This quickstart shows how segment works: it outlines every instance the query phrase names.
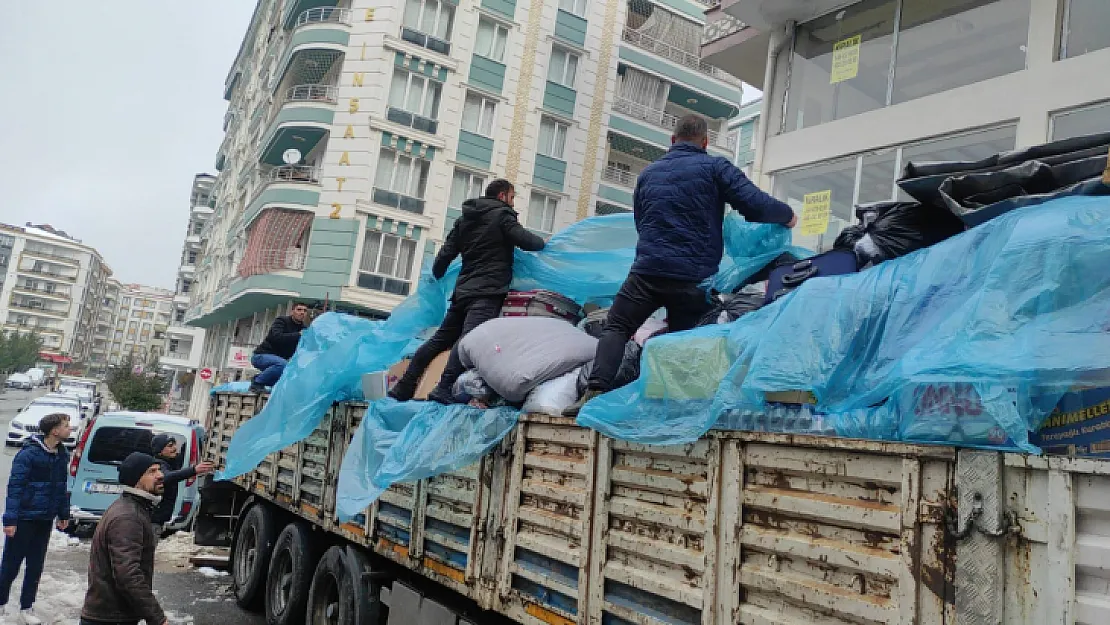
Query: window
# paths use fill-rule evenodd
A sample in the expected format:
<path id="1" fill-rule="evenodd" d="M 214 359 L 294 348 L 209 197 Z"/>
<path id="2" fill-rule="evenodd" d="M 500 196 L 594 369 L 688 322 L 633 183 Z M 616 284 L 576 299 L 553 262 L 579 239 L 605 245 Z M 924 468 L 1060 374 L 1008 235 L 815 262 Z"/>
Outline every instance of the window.
<path id="1" fill-rule="evenodd" d="M 574 89 L 577 67 L 579 58 L 578 55 L 558 46 L 553 46 L 548 71 L 547 79 L 552 82 Z"/>
<path id="2" fill-rule="evenodd" d="M 1110 102 L 1059 113 L 1052 116 L 1051 121 L 1051 140 L 1056 141 L 1091 134 L 1110 132 Z"/>
<path id="3" fill-rule="evenodd" d="M 151 440 L 156 433 L 151 430 L 142 428 L 103 426 L 97 429 L 89 442 L 88 459 L 91 463 L 111 465 L 119 465 L 127 456 L 136 451 L 149 451 Z M 163 432 L 159 432 L 170 436 L 176 440 L 181 454 L 186 458 L 186 440 L 182 436 Z"/>
<path id="4" fill-rule="evenodd" d="M 387 116 L 389 120 L 427 132 L 435 133 L 437 128 L 435 120 L 438 115 L 442 85 L 428 77 L 399 69 L 394 69 L 389 98 L 389 111 Z"/>
<path id="5" fill-rule="evenodd" d="M 131 301 L 129 297 L 123 297 L 121 301 L 121 307 L 129 307 L 131 303 Z"/>
<path id="6" fill-rule="evenodd" d="M 892 103 L 895 104 L 1022 70 L 1025 66 L 1025 51 L 1030 19 L 1030 0 L 957 0 L 938 3 L 934 0 L 904 0 L 898 39 Z"/>
<path id="7" fill-rule="evenodd" d="M 423 200 L 429 172 L 429 162 L 391 149 L 383 148 L 380 152 L 374 186 L 373 201 L 379 203 L 411 212 L 422 213 L 424 206 Z"/>
<path id="8" fill-rule="evenodd" d="M 564 155 L 568 130 L 569 126 L 544 116 L 541 120 L 538 147 L 539 153 L 543 155 L 558 159 L 564 159 Z"/>
<path id="9" fill-rule="evenodd" d="M 497 62 L 503 62 L 508 34 L 508 30 L 505 26 L 484 17 L 480 17 L 475 46 L 475 53 L 481 56 Z"/>
<path id="10" fill-rule="evenodd" d="M 786 99 L 787 111 L 783 126 L 785 132 L 805 128 L 997 77 L 1024 69 L 1031 0 L 953 0 L 939 4 L 933 0 L 865 0 L 796 27 L 789 77 L 790 87 Z"/>
<path id="11" fill-rule="evenodd" d="M 399 295 L 409 295 L 412 267 L 415 257 L 416 241 L 375 231 L 366 231 L 364 246 L 360 264 L 358 286 Z"/>
<path id="12" fill-rule="evenodd" d="M 1110 47 L 1110 4 L 1104 0 L 1066 0 L 1065 18 L 1063 24 L 1060 58 L 1069 58 Z"/>
<path id="13" fill-rule="evenodd" d="M 186 256 L 186 265 L 195 265 L 198 255 L 197 251 L 189 251 Z"/>
<path id="14" fill-rule="evenodd" d="M 586 4 L 586 0 L 559 0 L 559 9 L 563 10 L 581 17 L 585 15 Z"/>
<path id="15" fill-rule="evenodd" d="M 496 111 L 496 101 L 473 92 L 467 92 L 464 102 L 462 118 L 462 128 L 467 131 L 487 137 L 491 137 L 493 133 L 494 116 Z"/>
<path id="16" fill-rule="evenodd" d="M 443 54 L 448 54 L 450 49 L 450 41 L 455 7 L 446 1 L 430 0 L 406 0 L 404 12 L 402 38 L 413 43 Z"/>
<path id="17" fill-rule="evenodd" d="M 481 197 L 484 190 L 485 182 L 484 176 L 472 173 L 463 169 L 455 169 L 451 186 L 448 206 L 454 208 L 461 208 L 463 202 L 469 199 Z"/>
<path id="18" fill-rule="evenodd" d="M 551 197 L 541 193 L 533 192 L 530 198 L 527 221 L 527 226 L 531 229 L 547 233 L 553 232 L 555 218 L 558 202 L 557 198 Z"/>

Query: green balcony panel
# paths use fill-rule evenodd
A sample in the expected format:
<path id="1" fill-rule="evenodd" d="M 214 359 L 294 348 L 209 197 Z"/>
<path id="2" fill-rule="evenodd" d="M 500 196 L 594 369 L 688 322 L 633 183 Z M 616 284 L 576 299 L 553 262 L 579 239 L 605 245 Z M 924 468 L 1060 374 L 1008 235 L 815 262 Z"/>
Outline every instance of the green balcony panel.
<path id="1" fill-rule="evenodd" d="M 669 62 L 622 41 L 619 47 L 619 59 L 637 65 L 651 72 L 665 76 L 672 81 L 672 90 L 675 82 L 702 93 L 707 94 L 725 103 L 735 103 L 733 110 L 733 116 L 738 109 L 738 105 L 741 100 L 741 93 L 739 88 L 718 81 L 695 70 L 676 63 Z"/>
<path id="2" fill-rule="evenodd" d="M 406 58 L 405 53 L 397 52 L 395 55 L 395 66 L 409 71 L 429 77 L 440 82 L 447 82 L 448 70 L 443 67 L 438 67 L 431 63 L 424 62 L 421 69 L 421 59 L 414 57 Z"/>
<path id="3" fill-rule="evenodd" d="M 504 85 L 505 65 L 475 54 L 472 58 L 468 81 L 491 92 L 501 94 Z"/>
<path id="4" fill-rule="evenodd" d="M 296 148 L 303 154 L 308 154 L 327 133 L 325 126 L 331 126 L 335 111 L 330 107 L 323 108 L 318 106 L 300 106 L 296 104 L 289 104 L 278 113 L 270 125 L 271 129 L 263 143 L 263 147 L 260 158 L 261 162 L 273 165 L 283 165 L 282 153 L 291 148 Z"/>
<path id="5" fill-rule="evenodd" d="M 613 187 L 603 183 L 599 185 L 598 196 L 603 199 L 622 204 L 628 207 L 633 207 L 633 194 L 625 190 Z"/>
<path id="6" fill-rule="evenodd" d="M 587 20 L 581 17 L 560 9 L 557 12 L 557 17 L 555 25 L 555 36 L 559 38 L 579 46 L 584 46 L 587 26 Z"/>
<path id="7" fill-rule="evenodd" d="M 460 131 L 456 159 L 460 162 L 485 169 L 489 169 L 491 165 L 494 145 L 493 139 L 465 131 Z"/>
<path id="8" fill-rule="evenodd" d="M 484 8 L 511 19 L 515 17 L 516 0 L 482 0 L 480 5 Z"/>
<path id="9" fill-rule="evenodd" d="M 573 119 L 576 99 L 576 91 L 551 81 L 547 81 L 544 95 L 543 104 L 544 108 L 563 115 Z"/>
<path id="10" fill-rule="evenodd" d="M 315 27 L 301 29 L 294 33 L 286 49 L 287 50 L 279 65 L 280 70 L 273 78 L 273 85 L 281 84 L 281 81 L 289 67 L 294 54 L 299 46 L 310 46 L 317 43 L 323 47 L 336 46 L 348 46 L 350 35 L 346 26 L 339 24 L 326 23 Z"/>
<path id="11" fill-rule="evenodd" d="M 705 12 L 707 7 L 699 2 L 688 0 L 652 0 L 662 5 L 673 9 L 679 13 L 694 19 L 700 22 L 704 22 L 706 18 Z"/>
<path id="12" fill-rule="evenodd" d="M 446 212 L 446 219 L 443 234 L 444 238 L 449 234 L 455 223 L 462 215 L 461 209 L 453 208 L 449 207 Z"/>
<path id="13" fill-rule="evenodd" d="M 320 192 L 312 190 L 278 187 L 265 189 L 244 211 L 242 219 L 242 224 L 250 224 L 264 207 L 268 205 L 279 205 L 278 207 L 308 208 L 314 211 L 318 204 Z"/>
<path id="14" fill-rule="evenodd" d="M 734 102 L 724 102 L 711 98 L 678 84 L 674 84 L 669 88 L 668 101 L 691 110 L 711 119 L 727 119 L 735 117 L 738 110 Z"/>
<path id="15" fill-rule="evenodd" d="M 669 146 L 671 136 L 668 132 L 657 127 L 647 122 L 635 121 L 622 117 L 618 114 L 615 114 L 610 117 L 610 128 L 616 131 L 649 143 L 661 146 Z"/>
<path id="16" fill-rule="evenodd" d="M 566 162 L 561 160 L 552 158 L 541 154 L 537 154 L 533 176 L 533 183 L 539 186 L 558 191 L 562 191 L 565 183 L 566 169 Z"/>
<path id="17" fill-rule="evenodd" d="M 327 217 L 316 217 L 313 222 L 301 291 L 303 296 L 308 298 L 323 299 L 327 297 L 334 300 L 338 298 L 340 289 L 348 284 L 360 226 L 357 219 L 331 219 Z"/>

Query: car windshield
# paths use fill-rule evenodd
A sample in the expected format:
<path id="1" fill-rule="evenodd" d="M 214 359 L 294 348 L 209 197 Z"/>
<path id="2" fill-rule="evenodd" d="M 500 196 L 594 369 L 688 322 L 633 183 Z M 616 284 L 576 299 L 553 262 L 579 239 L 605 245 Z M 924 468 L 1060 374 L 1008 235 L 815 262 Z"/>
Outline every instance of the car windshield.
<path id="1" fill-rule="evenodd" d="M 104 426 L 95 430 L 87 453 L 89 461 L 98 464 L 119 465 L 131 453 L 137 451 L 150 454 L 151 450 L 150 445 L 154 432 L 145 428 L 121 426 Z M 180 435 L 166 432 L 178 442 L 179 458 L 184 450 L 185 438 Z"/>
<path id="2" fill-rule="evenodd" d="M 49 414 L 60 413 L 65 414 L 70 417 L 71 424 L 76 425 L 80 418 L 77 410 L 72 405 L 66 406 L 61 406 L 46 404 L 33 404 L 17 415 L 15 420 L 32 427 L 37 431 L 37 426 L 40 419 Z"/>

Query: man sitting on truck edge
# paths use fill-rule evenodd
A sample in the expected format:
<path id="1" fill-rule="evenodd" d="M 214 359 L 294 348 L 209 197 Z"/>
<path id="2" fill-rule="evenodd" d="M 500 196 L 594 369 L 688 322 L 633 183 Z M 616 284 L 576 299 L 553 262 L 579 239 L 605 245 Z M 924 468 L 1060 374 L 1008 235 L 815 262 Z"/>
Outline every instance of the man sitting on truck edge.
<path id="1" fill-rule="evenodd" d="M 133 451 L 118 467 L 119 483 L 124 487 L 121 495 L 107 510 L 98 524 L 91 542 L 89 562 L 88 587 L 81 613 L 80 625 L 135 624 L 142 619 L 149 625 L 166 625 L 168 620 L 153 592 L 154 557 L 156 541 L 151 522 L 151 512 L 164 491 L 161 465 L 153 456 Z"/>
<path id="2" fill-rule="evenodd" d="M 70 502 L 67 487 L 69 455 L 62 442 L 70 436 L 72 428 L 67 414 L 53 413 L 40 418 L 38 434 L 29 437 L 13 460 L 8 485 L 3 520 L 5 540 L 2 561 L 0 565 L 0 615 L 6 607 L 12 586 L 22 566 L 26 561 L 18 620 L 23 625 L 39 625 L 43 622 L 32 613 L 53 527 L 63 530 L 67 528 L 70 516 Z"/>
<path id="3" fill-rule="evenodd" d="M 723 253 L 724 206 L 726 202 L 750 221 L 795 226 L 797 218 L 789 206 L 760 190 L 728 159 L 707 155 L 708 131 L 706 120 L 692 113 L 679 119 L 667 154 L 644 169 L 638 177 L 633 198 L 635 223 L 639 238 L 634 262 L 629 275 L 616 296 L 598 344 L 594 365 L 583 397 L 563 413 L 575 417 L 587 402 L 610 390 L 630 336 L 660 307 L 667 309 L 669 331 L 690 330 L 711 307 L 700 283 L 717 272 Z"/>
<path id="4" fill-rule="evenodd" d="M 154 456 L 159 463 L 163 474 L 163 481 L 164 493 L 161 500 L 154 508 L 151 517 L 156 540 L 160 538 L 164 530 L 164 526 L 170 522 L 177 503 L 179 488 L 179 483 L 196 476 L 211 473 L 214 469 L 214 465 L 209 462 L 201 462 L 194 466 L 177 469 L 179 452 L 177 441 L 173 436 L 166 434 L 158 434 L 153 437 L 151 443 L 151 449 Z"/>
<path id="5" fill-rule="evenodd" d="M 276 317 L 264 340 L 254 349 L 250 364 L 261 372 L 253 378 L 249 389 L 251 393 L 261 393 L 268 387 L 272 387 L 280 378 L 289 360 L 293 357 L 306 324 L 308 307 L 305 303 L 295 302 L 290 315 Z"/>
<path id="6" fill-rule="evenodd" d="M 435 279 L 441 279 L 455 258 L 462 255 L 462 265 L 445 318 L 433 337 L 418 349 L 404 374 L 388 395 L 399 401 L 411 400 L 422 375 L 433 359 L 442 352 L 451 349 L 456 342 L 480 324 L 498 316 L 512 279 L 514 247 L 531 252 L 544 249 L 545 240 L 525 229 L 518 221 L 518 213 L 514 210 L 515 188 L 508 180 L 496 179 L 488 185 L 482 198 L 467 200 L 462 207 L 462 216 L 457 220 L 435 259 L 432 270 Z M 465 371 L 457 352 L 453 349 L 438 384 L 428 398 L 441 403 L 452 403 L 452 383 Z"/>

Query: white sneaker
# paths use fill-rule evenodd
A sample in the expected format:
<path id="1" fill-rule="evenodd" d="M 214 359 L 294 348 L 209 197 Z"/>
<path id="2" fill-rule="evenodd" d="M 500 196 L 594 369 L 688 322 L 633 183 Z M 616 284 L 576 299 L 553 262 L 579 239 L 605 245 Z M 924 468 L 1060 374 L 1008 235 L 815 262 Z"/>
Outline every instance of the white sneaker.
<path id="1" fill-rule="evenodd" d="M 19 611 L 17 622 L 21 625 L 43 625 L 43 621 L 33 614 L 32 609 L 27 609 Z"/>

